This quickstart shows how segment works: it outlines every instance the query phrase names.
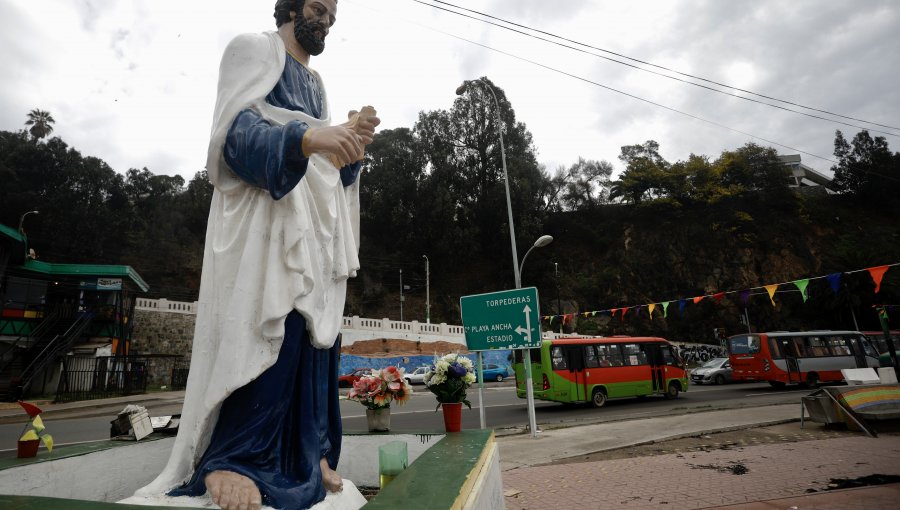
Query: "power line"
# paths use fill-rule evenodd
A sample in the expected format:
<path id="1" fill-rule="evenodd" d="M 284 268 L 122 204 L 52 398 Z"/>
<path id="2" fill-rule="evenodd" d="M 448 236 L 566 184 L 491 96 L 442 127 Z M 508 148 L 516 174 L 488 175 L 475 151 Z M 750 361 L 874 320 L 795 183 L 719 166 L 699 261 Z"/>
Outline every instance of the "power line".
<path id="1" fill-rule="evenodd" d="M 458 12 L 419 0 L 411 0 L 417 3 L 494 26 L 503 29 L 552 44 L 584 53 L 645 72 L 725 95 L 817 119 L 892 136 L 900 136 L 900 134 L 888 132 L 824 117 L 761 101 L 718 89 L 651 70 L 633 64 L 533 35 L 529 33 Z M 433 0 L 434 2 L 472 13 L 507 24 L 549 36 L 564 41 L 588 48 L 691 78 L 778 102 L 846 119 L 865 123 L 890 129 L 900 130 L 900 127 L 891 126 L 828 111 L 785 100 L 682 72 L 584 43 L 510 21 L 481 12 L 438 0 Z"/>
<path id="2" fill-rule="evenodd" d="M 445 31 L 420 25 L 428 29 L 445 35 L 507 56 L 599 87 L 685 116 L 768 143 L 836 164 L 839 163 L 830 158 L 819 155 L 771 140 L 692 114 L 641 97 L 594 81 L 523 57 L 479 43 Z"/>

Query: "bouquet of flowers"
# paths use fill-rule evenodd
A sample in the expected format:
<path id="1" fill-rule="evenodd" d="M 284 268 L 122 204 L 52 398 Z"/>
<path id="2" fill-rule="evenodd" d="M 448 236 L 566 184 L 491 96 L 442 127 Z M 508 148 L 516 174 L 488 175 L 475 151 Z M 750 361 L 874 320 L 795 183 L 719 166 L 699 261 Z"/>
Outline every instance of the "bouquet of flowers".
<path id="1" fill-rule="evenodd" d="M 463 403 L 471 409 L 471 404 L 466 398 L 466 390 L 476 379 L 471 360 L 458 354 L 449 354 L 436 359 L 433 366 L 429 367 L 425 374 L 424 381 L 428 389 L 435 394 L 440 407 L 440 403 Z"/>
<path id="2" fill-rule="evenodd" d="M 363 376 L 354 383 L 352 388 L 348 395 L 348 399 L 360 402 L 369 409 L 378 409 L 389 408 L 392 401 L 396 401 L 398 405 L 404 404 L 409 398 L 412 393 L 412 388 L 404 377 L 404 369 L 393 366 L 389 366 L 381 370 L 374 370 L 371 375 Z"/>

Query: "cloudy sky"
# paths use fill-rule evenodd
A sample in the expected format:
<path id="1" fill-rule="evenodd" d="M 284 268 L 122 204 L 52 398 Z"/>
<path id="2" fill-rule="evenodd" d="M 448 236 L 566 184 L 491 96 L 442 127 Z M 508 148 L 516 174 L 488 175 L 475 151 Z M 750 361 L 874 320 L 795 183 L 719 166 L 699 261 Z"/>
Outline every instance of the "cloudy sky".
<path id="1" fill-rule="evenodd" d="M 450 108 L 461 81 L 486 75 L 506 92 L 519 119 L 531 130 L 540 161 L 551 171 L 582 158 L 612 161 L 619 170 L 619 147 L 656 139 L 665 158 L 674 163 L 694 153 L 713 156 L 751 141 L 775 147 L 782 155 L 803 152 L 803 163 L 827 172 L 832 155 L 834 130 L 840 129 L 851 138 L 864 125 L 900 151 L 900 129 L 873 125 L 900 126 L 900 3 L 890 0 L 562 0 L 452 0 L 451 5 L 431 0 L 339 0 L 338 20 L 327 41 L 325 53 L 311 63 L 324 77 L 333 111 L 344 111 L 368 104 L 376 106 L 385 128 L 412 127 L 420 111 Z M 84 154 L 102 158 L 119 172 L 145 167 L 158 174 L 191 176 L 204 166 L 219 61 L 226 43 L 238 33 L 273 30 L 272 0 L 3 0 L 0 4 L 0 130 L 21 130 L 29 109 L 48 109 L 56 120 L 54 133 Z M 854 125 L 850 126 L 768 107 L 618 64 L 599 56 L 625 60 L 603 50 L 774 98 L 861 120 L 851 120 L 782 103 L 778 105 Z M 479 21 L 439 9 L 457 10 L 453 4 L 552 35 L 515 28 L 568 46 L 550 43 Z M 697 79 L 630 61 L 634 65 L 698 83 Z M 728 88 L 735 95 L 774 102 Z"/>

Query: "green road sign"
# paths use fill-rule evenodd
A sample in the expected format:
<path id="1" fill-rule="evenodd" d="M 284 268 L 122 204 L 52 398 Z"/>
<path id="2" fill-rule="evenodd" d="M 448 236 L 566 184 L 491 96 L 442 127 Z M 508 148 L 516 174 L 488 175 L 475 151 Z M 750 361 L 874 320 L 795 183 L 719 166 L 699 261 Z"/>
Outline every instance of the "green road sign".
<path id="1" fill-rule="evenodd" d="M 537 289 L 533 287 L 460 297 L 462 320 L 468 349 L 473 351 L 503 349 L 536 348 L 541 345 L 539 306 Z"/>

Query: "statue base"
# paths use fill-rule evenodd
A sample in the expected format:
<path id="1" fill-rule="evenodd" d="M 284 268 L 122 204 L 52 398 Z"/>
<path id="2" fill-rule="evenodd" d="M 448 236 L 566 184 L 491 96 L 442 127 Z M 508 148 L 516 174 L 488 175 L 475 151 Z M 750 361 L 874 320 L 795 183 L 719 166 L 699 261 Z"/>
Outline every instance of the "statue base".
<path id="1" fill-rule="evenodd" d="M 343 478 L 343 490 L 338 493 L 327 492 L 324 500 L 310 508 L 310 510 L 357 510 L 366 504 L 366 500 L 353 482 Z M 202 508 L 219 509 L 212 501 L 207 494 L 199 497 L 180 496 L 176 497 L 165 496 L 147 497 L 133 496 L 117 502 L 119 503 L 135 505 L 192 508 Z M 273 510 L 269 506 L 262 506 L 263 510 Z"/>

